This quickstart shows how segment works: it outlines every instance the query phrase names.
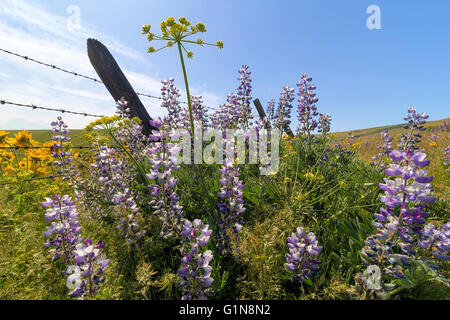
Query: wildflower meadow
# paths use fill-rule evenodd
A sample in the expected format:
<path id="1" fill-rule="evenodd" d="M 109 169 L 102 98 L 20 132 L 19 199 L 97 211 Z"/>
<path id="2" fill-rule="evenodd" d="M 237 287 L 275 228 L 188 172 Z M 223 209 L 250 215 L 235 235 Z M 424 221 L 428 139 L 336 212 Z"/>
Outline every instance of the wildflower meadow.
<path id="1" fill-rule="evenodd" d="M 166 115 L 150 120 L 151 132 L 146 134 L 142 120 L 133 113 L 133 106 L 124 98 L 111 107 L 112 116 L 99 117 L 81 130 L 73 130 L 63 114 L 48 119 L 48 129 L 42 133 L 29 130 L 0 132 L 0 299 L 211 300 L 358 300 L 449 299 L 450 201 L 450 121 L 428 122 L 428 110 L 404 109 L 404 119 L 385 119 L 402 124 L 393 128 L 385 127 L 373 132 L 331 132 L 334 115 L 322 112 L 314 77 L 299 72 L 296 85 L 280 87 L 280 95 L 264 105 L 264 118 L 251 112 L 253 107 L 251 64 L 237 67 L 235 86 L 216 109 L 207 108 L 201 95 L 191 95 L 189 83 L 190 59 L 195 58 L 195 50 L 226 50 L 227 43 L 203 40 L 207 27 L 184 18 L 169 17 L 157 25 L 143 25 L 141 37 L 151 55 L 163 55 L 172 50 L 184 82 L 178 83 L 172 78 L 161 80 L 160 103 Z"/>

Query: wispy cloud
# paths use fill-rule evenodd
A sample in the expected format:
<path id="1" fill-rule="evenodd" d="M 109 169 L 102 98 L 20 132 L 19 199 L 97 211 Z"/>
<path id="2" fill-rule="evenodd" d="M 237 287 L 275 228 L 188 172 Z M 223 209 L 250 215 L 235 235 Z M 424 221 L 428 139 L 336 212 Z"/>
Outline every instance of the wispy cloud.
<path id="1" fill-rule="evenodd" d="M 83 20 L 80 30 L 69 31 L 66 26 L 66 16 L 55 15 L 26 1 L 2 0 L 0 4 L 0 48 L 10 50 L 49 63 L 93 77 L 97 77 L 86 54 L 86 39 L 92 37 L 101 40 L 114 55 L 118 55 L 140 65 L 149 63 L 142 53 L 126 46 L 112 36 L 97 32 L 94 26 Z M 56 71 L 0 52 L 0 98 L 17 102 L 69 109 L 74 111 L 107 114 L 114 113 L 115 103 L 103 85 Z M 7 112 L 1 112 L 0 129 L 19 129 L 23 128 L 36 129 L 48 128 L 50 120 L 59 115 L 54 112 L 7 107 Z M 157 96 L 160 92 L 160 80 L 136 71 L 123 69 L 135 90 Z M 152 116 L 161 116 L 165 114 L 165 110 L 161 108 L 159 100 L 142 97 L 142 102 Z M 82 128 L 93 119 L 64 114 L 64 118 L 72 128 Z M 206 104 L 217 104 L 220 98 L 210 92 L 197 92 L 194 87 L 193 94 L 203 94 Z"/>

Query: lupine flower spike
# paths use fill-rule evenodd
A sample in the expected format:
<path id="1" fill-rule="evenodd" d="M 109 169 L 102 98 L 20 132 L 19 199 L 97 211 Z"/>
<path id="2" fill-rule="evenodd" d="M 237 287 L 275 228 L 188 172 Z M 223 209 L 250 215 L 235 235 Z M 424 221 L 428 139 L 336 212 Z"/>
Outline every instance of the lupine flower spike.
<path id="1" fill-rule="evenodd" d="M 183 257 L 181 260 L 181 267 L 178 271 L 180 279 L 180 287 L 183 292 L 182 300 L 206 300 L 207 296 L 213 294 L 211 286 L 214 280 L 211 276 L 212 271 L 212 267 L 209 265 L 213 258 L 212 251 L 204 249 L 208 243 L 212 232 L 207 224 L 203 224 L 201 220 L 197 219 L 192 222 L 188 220 L 184 222 L 181 233 L 183 244 L 181 251 Z"/>
<path id="2" fill-rule="evenodd" d="M 288 237 L 288 243 L 289 253 L 286 254 L 286 258 L 285 269 L 291 273 L 292 281 L 297 281 L 300 283 L 309 278 L 314 271 L 318 269 L 320 262 L 317 258 L 318 254 L 322 251 L 322 247 L 318 245 L 318 240 L 314 233 L 310 232 L 307 235 L 303 227 L 297 227 L 296 233 L 292 233 L 291 237 Z"/>

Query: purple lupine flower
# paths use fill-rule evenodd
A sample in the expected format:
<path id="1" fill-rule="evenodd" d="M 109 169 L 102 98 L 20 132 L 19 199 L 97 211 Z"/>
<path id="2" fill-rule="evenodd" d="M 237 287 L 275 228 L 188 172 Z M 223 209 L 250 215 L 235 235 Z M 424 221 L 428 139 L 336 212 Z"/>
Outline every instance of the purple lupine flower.
<path id="1" fill-rule="evenodd" d="M 374 164 L 382 169 L 383 169 L 387 168 L 385 163 L 393 149 L 392 146 L 392 137 L 389 135 L 387 130 L 383 130 L 381 134 L 382 139 L 382 143 L 376 146 L 379 151 L 380 152 L 371 158 L 374 160 Z"/>
<path id="2" fill-rule="evenodd" d="M 81 228 L 78 221 L 78 214 L 75 203 L 68 195 L 59 196 L 55 195 L 54 199 L 48 198 L 40 204 L 44 207 L 48 207 L 45 214 L 45 220 L 52 223 L 44 234 L 45 238 L 54 235 L 44 245 L 47 247 L 55 247 L 49 251 L 53 253 L 53 261 L 59 260 L 68 265 L 65 271 L 67 278 L 67 286 L 71 291 L 68 296 L 75 297 L 80 297 L 93 296 L 97 293 L 99 284 L 105 280 L 103 274 L 109 264 L 109 260 L 98 254 L 105 244 L 99 241 L 95 247 L 90 239 L 83 240 L 80 236 Z"/>
<path id="3" fill-rule="evenodd" d="M 398 146 L 399 150 L 404 151 L 408 149 L 416 150 L 419 148 L 415 145 L 420 142 L 421 137 L 420 132 L 426 130 L 423 124 L 425 124 L 426 120 L 429 116 L 424 113 L 420 114 L 416 112 L 416 109 L 412 107 L 408 109 L 408 114 L 403 119 L 409 123 L 402 128 L 409 130 L 408 132 L 400 136 L 400 142 Z"/>
<path id="4" fill-rule="evenodd" d="M 209 224 L 203 224 L 199 218 L 193 221 L 185 221 L 183 225 L 181 234 L 183 243 L 181 250 L 183 256 L 181 260 L 181 266 L 178 272 L 180 279 L 180 287 L 183 292 L 182 300 L 206 300 L 207 296 L 213 294 L 213 290 L 211 286 L 214 280 L 211 276 L 212 268 L 209 264 L 213 258 L 212 250 L 204 250 L 209 241 L 212 232 L 209 228 Z"/>
<path id="5" fill-rule="evenodd" d="M 99 289 L 100 284 L 105 281 L 104 273 L 110 264 L 110 260 L 105 258 L 105 256 L 100 254 L 100 250 L 104 247 L 104 243 L 100 241 L 97 245 L 93 245 L 91 239 L 86 239 L 86 240 L 77 244 L 73 252 L 73 256 L 74 264 L 67 267 L 66 274 L 68 274 L 67 281 L 67 286 L 71 291 L 69 294 L 70 297 L 80 297 L 78 298 L 92 297 L 96 295 Z"/>
<path id="6" fill-rule="evenodd" d="M 96 218 L 104 218 L 108 211 L 104 209 L 105 204 L 111 209 L 110 211 L 113 217 L 117 219 L 117 227 L 121 232 L 122 237 L 126 238 L 132 245 L 142 239 L 147 231 L 139 226 L 139 219 L 141 213 L 136 203 L 136 195 L 131 186 L 133 178 L 132 169 L 130 165 L 124 160 L 125 157 L 113 148 L 105 146 L 98 146 L 94 142 L 94 156 L 95 162 L 91 163 L 88 179 L 78 181 L 76 187 L 76 195 L 78 199 L 88 205 L 92 216 Z M 114 133 L 122 140 L 132 141 L 134 139 L 128 139 L 119 133 L 123 128 Z M 134 126 L 129 127 L 132 133 Z M 139 124 L 137 130 L 141 128 Z"/>
<path id="7" fill-rule="evenodd" d="M 191 104 L 193 117 L 195 122 L 201 123 L 202 127 L 204 128 L 208 127 L 209 121 L 209 116 L 205 107 L 203 104 L 203 100 L 202 96 L 191 96 Z M 171 128 L 176 128 L 185 129 L 189 131 L 191 126 L 190 122 L 188 106 L 186 105 L 180 112 L 179 116 L 177 121 L 169 124 Z M 167 119 L 165 123 L 169 123 Z"/>
<path id="8" fill-rule="evenodd" d="M 173 131 L 167 132 L 168 128 L 165 119 L 158 118 L 152 124 L 160 130 L 153 131 L 150 136 L 150 140 L 155 141 L 148 150 L 149 158 L 149 162 L 151 166 L 151 171 L 147 175 L 148 180 L 155 181 L 148 186 L 152 192 L 153 198 L 150 204 L 155 215 L 159 216 L 163 223 L 162 229 L 160 235 L 164 238 L 177 237 L 181 233 L 183 210 L 179 203 L 179 199 L 175 190 L 178 180 L 172 176 L 173 171 L 178 171 L 179 167 L 176 163 L 176 157 L 180 150 L 176 143 L 171 142 L 174 134 Z"/>
<path id="9" fill-rule="evenodd" d="M 318 269 L 320 262 L 317 258 L 317 255 L 324 249 L 318 245 L 318 240 L 314 233 L 310 232 L 306 235 L 304 227 L 297 227 L 296 233 L 292 233 L 291 237 L 288 237 L 288 243 L 289 253 L 286 254 L 286 258 L 285 269 L 291 273 L 292 281 L 297 281 L 301 283 L 306 279 L 310 277 L 313 272 Z"/>
<path id="10" fill-rule="evenodd" d="M 267 120 L 270 124 L 272 124 L 274 120 L 274 111 L 275 103 L 276 103 L 274 99 L 271 99 L 267 104 L 266 110 Z"/>
<path id="11" fill-rule="evenodd" d="M 44 233 L 44 237 L 50 237 L 44 245 L 47 247 L 55 247 L 50 251 L 53 255 L 53 261 L 61 259 L 65 264 L 72 259 L 72 250 L 79 240 L 79 236 L 81 228 L 79 227 L 78 214 L 75 204 L 68 195 L 64 195 L 61 197 L 57 194 L 52 198 L 46 198 L 45 202 L 40 203 L 42 206 L 47 208 L 45 215 L 45 219 L 47 222 L 51 222 L 51 226 L 46 227 L 47 231 Z"/>
<path id="12" fill-rule="evenodd" d="M 445 148 L 444 153 L 444 166 L 449 166 L 450 164 L 450 146 L 449 146 Z M 449 171 L 450 170 L 450 166 L 448 169 L 447 167 L 447 171 Z"/>
<path id="13" fill-rule="evenodd" d="M 114 132 L 114 137 L 119 141 L 126 147 L 133 157 L 140 158 L 144 154 L 149 141 L 148 137 L 143 134 L 143 129 L 142 124 L 138 123 L 134 119 L 130 121 L 124 121 L 123 125 L 119 126 Z M 122 99 L 122 103 L 128 106 L 128 102 Z"/>
<path id="14" fill-rule="evenodd" d="M 284 86 L 281 92 L 279 101 L 276 112 L 274 116 L 274 126 L 278 128 L 282 131 L 285 127 L 290 125 L 291 110 L 293 106 L 292 103 L 295 98 L 294 89 L 288 86 Z"/>
<path id="15" fill-rule="evenodd" d="M 116 113 L 123 119 L 132 117 L 131 116 L 131 111 L 129 107 L 129 103 L 130 102 L 126 101 L 123 97 L 117 101 L 116 106 Z"/>
<path id="16" fill-rule="evenodd" d="M 161 105 L 162 107 L 167 109 L 168 113 L 166 120 L 169 123 L 175 124 L 179 122 L 179 117 L 182 109 L 178 100 L 181 95 L 179 89 L 175 87 L 173 78 L 169 78 L 168 80 L 162 80 L 161 83 L 162 83 L 161 94 L 163 101 Z"/>
<path id="17" fill-rule="evenodd" d="M 331 127 L 331 116 L 327 114 L 319 114 L 319 118 L 318 131 L 319 132 L 323 134 L 327 134 L 330 131 Z"/>
<path id="18" fill-rule="evenodd" d="M 226 103 L 219 106 L 218 110 L 211 115 L 211 126 L 222 130 L 234 128 L 241 128 L 245 129 L 249 127 L 249 123 L 253 118 L 251 111 L 250 100 L 251 102 L 251 89 L 252 89 L 250 76 L 251 72 L 248 70 L 248 66 L 244 65 L 239 71 L 238 69 L 239 75 L 238 79 L 240 83 L 236 94 L 228 94 Z"/>
<path id="19" fill-rule="evenodd" d="M 223 104 L 219 106 L 218 110 L 211 115 L 211 126 L 215 128 L 221 129 L 223 131 L 226 129 L 237 128 L 239 124 L 240 108 L 239 97 L 234 94 L 228 94 L 227 99 L 227 103 Z"/>
<path id="20" fill-rule="evenodd" d="M 77 172 L 73 164 L 73 154 L 69 151 L 65 150 L 66 144 L 71 141 L 69 134 L 71 133 L 68 129 L 68 125 L 64 123 L 61 116 L 57 116 L 57 121 L 53 121 L 51 124 L 51 131 L 54 135 L 50 139 L 55 142 L 51 147 L 53 160 L 53 164 L 57 167 L 57 173 L 63 176 L 61 180 L 73 180 L 77 174 Z"/>
<path id="21" fill-rule="evenodd" d="M 253 118 L 251 111 L 251 107 L 250 103 L 251 99 L 251 90 L 252 88 L 251 83 L 252 81 L 250 77 L 251 73 L 248 66 L 244 65 L 240 68 L 242 69 L 238 70 L 239 75 L 238 79 L 240 82 L 239 86 L 237 90 L 237 96 L 240 102 L 239 121 L 243 129 L 248 128 L 250 122 Z"/>
<path id="22" fill-rule="evenodd" d="M 432 224 L 427 224 L 420 232 L 421 240 L 418 245 L 422 248 L 426 250 L 431 252 L 434 258 L 440 260 L 450 260 L 450 256 L 447 254 L 450 249 L 450 222 L 447 222 L 439 228 L 437 228 Z"/>
<path id="23" fill-rule="evenodd" d="M 240 174 L 239 167 L 235 167 L 231 161 L 224 161 L 222 168 L 218 171 L 221 173 L 220 183 L 221 187 L 217 195 L 222 199 L 218 206 L 220 214 L 220 218 L 217 223 L 218 227 L 217 242 L 218 249 L 224 254 L 231 253 L 231 243 L 227 232 L 230 227 L 236 238 L 244 223 L 240 215 L 245 211 L 243 196 L 244 183 L 239 178 Z"/>
<path id="24" fill-rule="evenodd" d="M 311 83 L 312 79 L 311 77 L 307 77 L 305 73 L 302 76 L 302 80 L 299 81 L 297 85 L 299 89 L 298 110 L 298 119 L 299 123 L 297 128 L 297 132 L 303 134 L 308 134 L 308 136 L 317 128 L 318 124 L 317 120 L 314 118 L 319 115 L 317 111 L 316 103 L 319 102 L 315 92 L 316 86 Z"/>
<path id="25" fill-rule="evenodd" d="M 417 254 L 419 248 L 436 249 L 433 253 L 435 258 L 446 256 L 445 245 L 449 241 L 445 236 L 441 238 L 443 245 L 439 241 L 434 243 L 437 234 L 431 225 L 425 226 L 427 216 L 426 205 L 435 201 L 435 197 L 431 194 L 433 190 L 430 183 L 433 179 L 424 168 L 430 164 L 426 154 L 420 151 L 414 151 L 414 141 L 404 134 L 405 140 L 399 145 L 405 149 L 391 151 L 390 156 L 393 162 L 385 170 L 385 174 L 389 177 L 384 179 L 386 183 L 380 184 L 380 189 L 385 192 L 380 198 L 385 206 L 380 208 L 380 212 L 375 214 L 376 220 L 372 223 L 377 229 L 377 234 L 368 237 L 365 242 L 366 246 L 362 249 L 361 254 L 365 264 L 377 264 L 382 270 L 382 275 L 389 275 L 402 278 L 406 276 L 402 267 L 409 264 L 411 259 Z M 413 119 L 413 124 L 419 129 L 425 118 L 424 114 L 418 115 L 414 109 L 409 109 L 410 115 L 406 119 Z M 448 223 L 443 232 L 447 232 Z"/>

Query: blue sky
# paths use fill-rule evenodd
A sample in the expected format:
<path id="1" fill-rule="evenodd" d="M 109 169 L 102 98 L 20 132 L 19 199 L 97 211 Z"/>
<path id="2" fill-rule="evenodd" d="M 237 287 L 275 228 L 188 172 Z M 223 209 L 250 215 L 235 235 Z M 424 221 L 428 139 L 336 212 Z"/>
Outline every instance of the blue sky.
<path id="1" fill-rule="evenodd" d="M 332 131 L 340 131 L 399 123 L 410 105 L 416 107 L 418 111 L 430 114 L 430 119 L 450 118 L 450 60 L 449 21 L 450 2 L 446 0 L 422 1 L 347 0 L 237 1 L 92 1 L 78 0 L 26 1 L 0 0 L 0 47 L 21 53 L 90 75 L 96 76 L 86 56 L 86 37 L 95 37 L 108 46 L 135 88 L 140 91 L 159 95 L 159 81 L 173 76 L 179 88 L 183 88 L 180 65 L 174 48 L 151 55 L 146 54 L 147 41 L 140 31 L 142 24 L 152 24 L 157 31 L 160 21 L 170 16 L 185 16 L 192 22 L 203 21 L 209 31 L 203 36 L 206 41 L 224 40 L 225 48 L 220 51 L 212 47 L 192 48 L 196 57 L 188 62 L 188 74 L 194 94 L 202 94 L 208 106 L 216 106 L 225 101 L 227 93 L 235 91 L 238 84 L 237 71 L 243 63 L 250 66 L 253 79 L 253 98 L 258 97 L 264 105 L 271 98 L 277 99 L 284 84 L 295 87 L 302 73 L 312 76 L 317 88 L 319 111 L 333 116 Z M 67 106 L 75 110 L 102 113 L 113 113 L 114 103 L 102 85 L 50 71 L 45 68 L 0 53 L 0 99 L 51 106 Z M 0 127 L 5 129 L 36 128 L 47 128 L 49 122 L 58 114 L 42 111 L 18 110 L 9 107 L 0 119 Z M 370 30 L 366 27 L 367 7 L 374 4 L 381 8 L 381 30 Z M 81 30 L 69 31 L 66 26 L 67 9 L 71 4 L 80 7 Z M 142 99 L 151 115 L 156 116 L 165 114 L 156 100 Z M 70 125 L 77 128 L 83 127 L 90 120 L 74 116 L 65 116 Z"/>

